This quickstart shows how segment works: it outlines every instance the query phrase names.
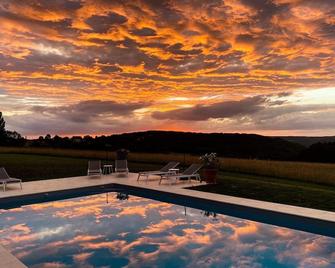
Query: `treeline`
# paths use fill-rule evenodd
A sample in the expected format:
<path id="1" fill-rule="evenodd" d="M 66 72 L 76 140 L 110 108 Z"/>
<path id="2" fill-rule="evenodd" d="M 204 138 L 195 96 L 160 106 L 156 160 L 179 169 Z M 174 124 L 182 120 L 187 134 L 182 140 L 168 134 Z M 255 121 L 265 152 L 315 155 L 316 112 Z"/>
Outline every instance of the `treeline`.
<path id="1" fill-rule="evenodd" d="M 49 135 L 28 142 L 30 146 L 39 147 L 52 147 L 85 149 L 104 150 L 109 150 L 113 151 L 121 148 L 125 148 L 133 152 L 168 153 L 172 152 L 181 153 L 201 154 L 209 152 L 216 152 L 221 155 L 228 157 L 251 158 L 265 159 L 288 160 L 295 160 L 303 147 L 297 144 L 291 143 L 279 138 L 273 138 L 250 134 L 211 134 L 182 132 L 162 131 L 148 131 L 144 132 L 129 133 L 117 135 L 92 137 L 88 136 L 81 137 L 77 136 L 72 138 L 55 136 L 54 138 Z"/>
<path id="2" fill-rule="evenodd" d="M 301 154 L 301 160 L 311 162 L 322 162 L 335 163 L 335 142 L 329 142 L 325 143 L 317 143 L 310 146 L 304 150 Z"/>
<path id="3" fill-rule="evenodd" d="M 6 130 L 4 121 L 0 111 L 0 146 L 46 147 L 114 151 L 124 148 L 132 152 L 165 153 L 181 153 L 194 154 L 198 155 L 210 152 L 216 152 L 220 156 L 225 157 L 274 160 L 299 161 L 324 162 L 335 163 L 335 143 L 318 143 L 307 147 L 297 143 L 288 141 L 278 137 L 269 137 L 252 134 L 194 133 L 188 132 L 158 131 L 152 131 L 129 133 L 106 136 L 103 135 L 94 137 L 88 136 L 61 137 L 57 135 L 53 137 L 51 135 L 41 136 L 38 139 L 28 140 L 22 137 L 19 133 Z"/>
<path id="4" fill-rule="evenodd" d="M 65 137 L 46 135 L 33 140 L 25 140 L 20 136 L 16 136 L 17 142 L 13 142 L 13 138 L 7 145 L 14 146 L 41 147 L 66 148 L 77 149 L 96 150 L 115 151 L 121 148 L 125 148 L 133 152 L 164 153 L 179 153 L 202 154 L 209 152 L 217 152 L 220 156 L 227 157 L 258 159 L 280 160 L 295 161 L 328 162 L 335 163 L 335 143 L 320 143 L 307 147 L 279 138 L 275 138 L 252 134 L 228 134 L 214 133 L 210 134 L 166 131 L 149 131 L 106 136 L 100 136 L 92 137 L 87 135 L 83 137 L 78 136 L 70 137 Z"/>
<path id="5" fill-rule="evenodd" d="M 18 132 L 14 131 L 10 131 L 5 129 L 6 124 L 1 111 L 0 113 L 0 145 L 4 146 L 24 146 L 26 143 L 26 141 Z"/>

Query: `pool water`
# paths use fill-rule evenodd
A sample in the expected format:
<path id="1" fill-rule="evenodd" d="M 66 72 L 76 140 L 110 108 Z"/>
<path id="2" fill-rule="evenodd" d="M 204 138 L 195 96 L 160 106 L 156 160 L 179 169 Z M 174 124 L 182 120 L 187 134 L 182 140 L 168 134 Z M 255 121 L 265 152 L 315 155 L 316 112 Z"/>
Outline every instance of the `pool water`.
<path id="1" fill-rule="evenodd" d="M 25 206 L 8 210 L 0 210 L 0 243 L 8 249 L 28 267 L 46 267 L 50 268 L 77 267 L 85 268 L 94 267 L 283 267 L 335 267 L 335 239 L 313 234 L 213 213 L 139 197 L 112 192 L 77 198 Z"/>

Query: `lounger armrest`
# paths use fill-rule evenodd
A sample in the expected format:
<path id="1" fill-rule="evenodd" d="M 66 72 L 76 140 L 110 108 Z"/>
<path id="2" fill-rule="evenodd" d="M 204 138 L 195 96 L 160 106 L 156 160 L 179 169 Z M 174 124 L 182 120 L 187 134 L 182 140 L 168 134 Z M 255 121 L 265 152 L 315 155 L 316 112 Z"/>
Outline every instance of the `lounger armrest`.
<path id="1" fill-rule="evenodd" d="M 158 171 L 147 171 L 139 172 L 139 174 L 144 175 L 150 174 L 149 175 L 153 174 L 163 173 L 165 173 L 160 171 L 156 170 Z"/>
<path id="2" fill-rule="evenodd" d="M 10 181 L 23 181 L 21 179 L 17 178 L 9 178 Z"/>
<path id="3" fill-rule="evenodd" d="M 189 175 L 185 175 L 179 174 L 181 175 L 170 175 L 162 176 L 163 179 L 172 179 L 185 178 L 196 177 L 200 175 L 197 173 Z"/>

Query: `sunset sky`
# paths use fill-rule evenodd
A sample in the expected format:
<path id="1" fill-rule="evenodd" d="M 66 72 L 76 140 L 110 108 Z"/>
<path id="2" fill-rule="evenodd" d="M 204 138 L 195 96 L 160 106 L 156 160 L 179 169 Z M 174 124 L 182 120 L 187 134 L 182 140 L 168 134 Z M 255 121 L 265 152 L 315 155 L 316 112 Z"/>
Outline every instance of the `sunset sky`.
<path id="1" fill-rule="evenodd" d="M 335 0 L 188 0 L 174 1 L 152 0 L 148 1 L 66 0 L 40 1 L 0 0 L 0 109 L 3 113 L 9 129 L 30 137 L 48 134 L 70 135 L 85 134 L 96 135 L 138 131 L 154 129 L 205 132 L 233 132 L 256 133 L 267 135 L 335 135 Z"/>

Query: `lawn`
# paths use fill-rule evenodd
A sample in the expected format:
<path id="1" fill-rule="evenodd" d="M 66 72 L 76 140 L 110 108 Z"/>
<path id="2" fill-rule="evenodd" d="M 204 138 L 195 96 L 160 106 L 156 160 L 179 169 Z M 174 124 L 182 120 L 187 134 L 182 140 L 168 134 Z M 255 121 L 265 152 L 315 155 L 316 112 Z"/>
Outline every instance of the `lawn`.
<path id="1" fill-rule="evenodd" d="M 87 167 L 88 159 L 83 158 L 48 156 L 28 154 L 0 154 L 0 166 L 5 167 L 9 174 L 13 177 L 21 178 L 24 181 L 28 181 L 46 179 L 50 179 L 67 177 L 82 176 L 87 174 Z M 144 163 L 129 162 L 129 167 L 131 171 L 136 172 L 141 170 L 156 169 L 157 165 L 154 164 Z M 102 161 L 102 163 L 107 163 L 106 161 Z"/>
<path id="2" fill-rule="evenodd" d="M 218 184 L 214 185 L 206 185 L 195 187 L 195 190 L 205 191 L 235 196 L 300 206 L 326 210 L 335 211 L 335 187 L 307 182 L 298 181 L 266 176 L 253 175 L 235 172 L 219 172 Z M 21 178 L 25 181 L 34 180 L 59 178 L 85 175 L 87 171 L 87 158 L 53 156 L 49 156 L 30 154 L 22 154 L 2 153 L 0 156 L 0 166 L 5 166 L 11 176 Z M 158 164 L 130 161 L 129 166 L 130 170 L 134 172 L 142 170 L 147 170 L 156 169 L 162 165 Z"/>
<path id="3" fill-rule="evenodd" d="M 260 200 L 265 201 L 312 208 L 331 211 L 335 211 L 335 187 L 331 186 L 321 185 L 313 183 L 295 181 L 261 176 L 238 173 L 226 172 L 220 172 L 218 180 L 218 184 L 205 185 L 194 187 L 191 189 L 202 191 L 234 196 Z"/>
<path id="4" fill-rule="evenodd" d="M 263 160 L 253 159 L 219 158 L 221 170 L 230 172 L 248 174 L 292 180 L 305 182 L 309 182 L 326 185 L 335 186 L 335 164 L 313 163 Z M 16 147 L 0 147 L 0 154 L 20 154 L 67 157 L 88 159 L 112 159 L 116 156 L 114 152 L 86 150 L 80 150 L 56 148 Z M 129 161 L 141 163 L 155 163 L 160 165 L 169 161 L 178 161 L 183 164 L 188 165 L 199 161 L 199 156 L 187 154 L 169 153 L 161 153 L 159 154 L 132 152 L 129 155 Z"/>

